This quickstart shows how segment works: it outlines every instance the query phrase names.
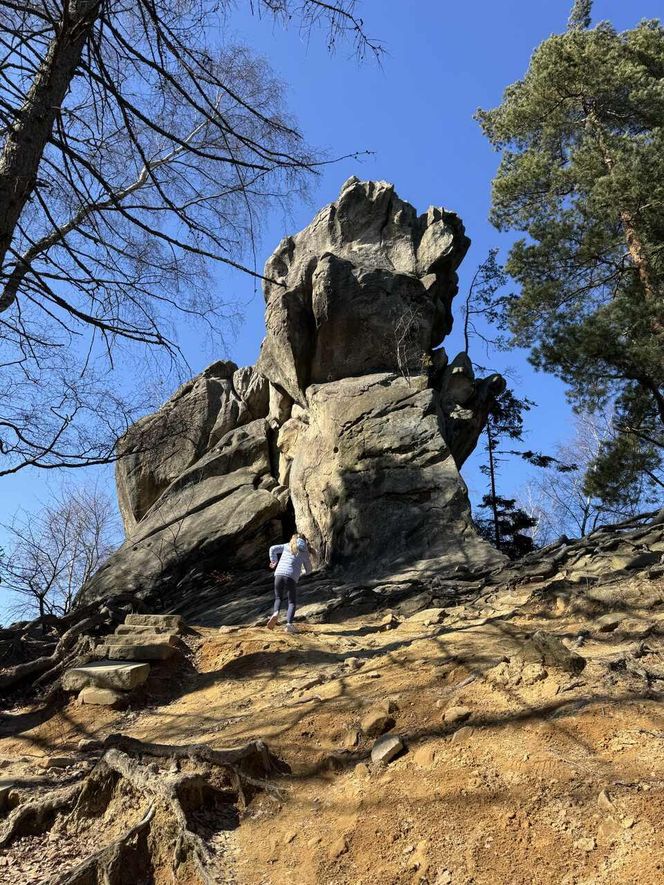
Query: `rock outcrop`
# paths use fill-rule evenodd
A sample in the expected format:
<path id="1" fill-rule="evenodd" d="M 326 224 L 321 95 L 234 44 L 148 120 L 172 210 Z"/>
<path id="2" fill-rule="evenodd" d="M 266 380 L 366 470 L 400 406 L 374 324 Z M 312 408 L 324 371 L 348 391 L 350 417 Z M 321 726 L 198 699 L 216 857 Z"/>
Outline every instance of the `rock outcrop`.
<path id="1" fill-rule="evenodd" d="M 128 538 L 83 591 L 85 599 L 109 594 L 117 589 L 150 591 L 176 583 L 202 562 L 227 572 L 263 563 L 267 546 L 297 526 L 314 544 L 319 565 L 352 566 L 355 572 L 387 572 L 396 565 L 440 558 L 441 568 L 500 565 L 501 557 L 474 534 L 465 484 L 457 472 L 476 444 L 492 402 L 505 386 L 499 375 L 477 381 L 465 353 L 450 361 L 440 345 L 452 326 L 451 303 L 457 291 L 457 269 L 470 245 L 458 216 L 433 206 L 421 216 L 385 182 L 362 182 L 353 177 L 343 185 L 338 200 L 321 210 L 305 230 L 283 240 L 265 266 L 266 336 L 255 368 L 217 362 L 183 387 L 159 411 L 136 424 L 120 443 L 116 486 Z"/>

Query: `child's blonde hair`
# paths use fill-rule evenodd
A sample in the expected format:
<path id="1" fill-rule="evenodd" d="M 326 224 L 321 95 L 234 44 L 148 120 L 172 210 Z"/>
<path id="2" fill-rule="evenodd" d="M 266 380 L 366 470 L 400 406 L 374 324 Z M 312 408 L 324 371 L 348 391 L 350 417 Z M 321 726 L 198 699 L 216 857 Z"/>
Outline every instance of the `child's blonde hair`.
<path id="1" fill-rule="evenodd" d="M 295 556 L 299 553 L 297 543 L 301 537 L 306 543 L 306 539 L 304 539 L 304 536 L 299 533 L 296 533 L 292 535 L 289 545 L 291 553 Z"/>

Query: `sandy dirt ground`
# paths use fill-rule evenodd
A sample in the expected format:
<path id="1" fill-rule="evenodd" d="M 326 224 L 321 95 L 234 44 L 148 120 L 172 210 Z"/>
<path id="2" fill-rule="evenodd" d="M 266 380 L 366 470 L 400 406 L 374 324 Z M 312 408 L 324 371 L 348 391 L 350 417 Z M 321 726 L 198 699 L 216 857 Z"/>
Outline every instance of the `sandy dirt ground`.
<path id="1" fill-rule="evenodd" d="M 12 710 L 0 720 L 0 782 L 38 791 L 74 780 L 92 764 L 77 751 L 78 741 L 119 731 L 148 741 L 228 747 L 259 737 L 288 766 L 223 833 L 215 833 L 225 881 L 245 885 L 340 885 L 550 883 L 569 885 L 664 882 L 664 656 L 664 582 L 636 578 L 606 587 L 579 588 L 572 594 L 539 593 L 537 585 L 483 597 L 476 603 L 389 621 L 385 612 L 336 624 L 302 626 L 298 636 L 259 628 L 194 628 L 188 639 L 189 661 L 164 671 L 135 706 L 125 711 L 79 706 L 73 701 L 59 711 Z M 0 853 L 0 882 L 38 883 L 81 858 L 94 834 L 57 832 L 47 837 L 26 837 Z M 528 640 L 539 629 L 556 636 L 588 662 L 580 674 L 530 659 Z M 381 721 L 388 732 L 402 737 L 405 751 L 386 765 L 372 762 L 369 720 Z M 109 808 L 93 837 L 104 840 L 119 820 L 140 816 L 142 808 Z M 61 767 L 44 767 L 45 757 L 64 757 Z"/>

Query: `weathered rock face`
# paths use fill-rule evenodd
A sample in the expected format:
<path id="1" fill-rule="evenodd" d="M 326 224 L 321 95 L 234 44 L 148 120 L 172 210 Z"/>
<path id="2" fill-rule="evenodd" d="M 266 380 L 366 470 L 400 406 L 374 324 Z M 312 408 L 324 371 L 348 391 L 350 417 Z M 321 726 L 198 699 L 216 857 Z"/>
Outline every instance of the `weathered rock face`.
<path id="1" fill-rule="evenodd" d="M 451 302 L 457 290 L 456 270 L 469 245 L 458 216 L 434 207 L 421 216 L 385 182 L 361 182 L 354 178 L 345 183 L 337 201 L 321 210 L 305 230 L 282 241 L 265 266 L 266 334 L 256 368 L 216 363 L 179 390 L 159 412 L 140 421 L 121 441 L 116 484 L 128 539 L 84 590 L 85 597 L 176 582 L 202 559 L 224 569 L 250 567 L 264 560 L 267 547 L 295 522 L 316 547 L 318 561 L 362 571 L 386 572 L 397 564 L 440 558 L 442 567 L 496 564 L 501 558 L 473 533 L 466 488 L 457 470 L 473 450 L 493 399 L 504 387 L 499 375 L 476 382 L 468 356 L 461 354 L 450 363 L 440 343 L 451 327 Z"/>
<path id="2" fill-rule="evenodd" d="M 283 240 L 265 266 L 265 276 L 272 281 L 265 285 L 267 334 L 258 363 L 258 369 L 292 398 L 305 407 L 307 386 L 362 374 L 384 371 L 400 372 L 422 371 L 422 364 L 451 328 L 451 301 L 457 291 L 456 270 L 470 245 L 458 216 L 432 206 L 423 216 L 397 196 L 392 185 L 384 182 L 361 182 L 353 177 L 346 182 L 337 201 L 321 210 L 305 230 Z"/>
<path id="3" fill-rule="evenodd" d="M 355 572 L 366 563 L 372 570 L 400 559 L 447 557 L 450 566 L 468 561 L 468 557 L 481 556 L 486 552 L 469 527 L 469 507 L 466 491 L 450 451 L 442 437 L 436 391 L 427 386 L 427 378 L 421 375 L 406 379 L 399 375 L 381 373 L 312 386 L 307 389 L 308 411 L 301 417 L 293 417 L 282 427 L 278 443 L 283 458 L 290 463 L 287 478 L 298 527 L 312 541 L 322 560 L 354 565 Z"/>
<path id="4" fill-rule="evenodd" d="M 171 483 L 132 531 L 124 545 L 111 556 L 93 579 L 94 595 L 104 596 L 113 593 L 118 586 L 126 590 L 151 589 L 164 580 L 177 579 L 193 562 L 210 557 L 218 557 L 217 567 L 221 570 L 255 564 L 264 559 L 266 547 L 281 537 L 281 518 L 287 498 L 272 476 L 267 423 L 263 418 L 226 433 L 215 446 Z"/>
<path id="5" fill-rule="evenodd" d="M 131 428 L 120 442 L 116 474 L 118 501 L 126 532 L 129 536 L 165 490 L 231 430 L 268 414 L 268 382 L 250 367 L 241 369 L 231 362 L 217 362 L 179 389 L 158 412 L 143 419 Z"/>

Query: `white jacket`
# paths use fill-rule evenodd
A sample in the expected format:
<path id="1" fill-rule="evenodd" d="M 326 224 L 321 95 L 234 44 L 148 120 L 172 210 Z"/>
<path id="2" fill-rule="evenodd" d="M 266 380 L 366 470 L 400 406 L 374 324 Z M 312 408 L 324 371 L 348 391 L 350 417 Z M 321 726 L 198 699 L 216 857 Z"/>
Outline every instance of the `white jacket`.
<path id="1" fill-rule="evenodd" d="M 312 569 L 310 558 L 307 550 L 301 551 L 294 555 L 291 551 L 289 544 L 281 544 L 272 546 L 269 551 L 270 562 L 275 563 L 279 557 L 279 561 L 275 571 L 275 575 L 293 579 L 297 583 L 301 575 L 303 568 L 305 573 L 310 573 Z"/>

